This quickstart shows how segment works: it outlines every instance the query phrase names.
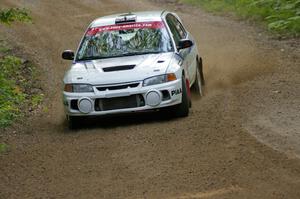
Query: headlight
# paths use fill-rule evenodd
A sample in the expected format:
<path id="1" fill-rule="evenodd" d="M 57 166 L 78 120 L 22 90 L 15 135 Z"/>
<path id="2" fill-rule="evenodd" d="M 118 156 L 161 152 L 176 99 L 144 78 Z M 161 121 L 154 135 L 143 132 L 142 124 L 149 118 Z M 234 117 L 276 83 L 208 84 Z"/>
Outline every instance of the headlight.
<path id="1" fill-rule="evenodd" d="M 93 89 L 91 85 L 87 84 L 65 84 L 64 89 L 64 91 L 69 92 L 79 93 L 88 92 L 93 92 Z"/>
<path id="2" fill-rule="evenodd" d="M 143 81 L 143 86 L 147 86 L 159 84 L 164 83 L 171 81 L 173 81 L 177 79 L 175 74 L 173 73 L 169 73 L 171 74 L 166 74 L 152 77 L 148 78 Z"/>

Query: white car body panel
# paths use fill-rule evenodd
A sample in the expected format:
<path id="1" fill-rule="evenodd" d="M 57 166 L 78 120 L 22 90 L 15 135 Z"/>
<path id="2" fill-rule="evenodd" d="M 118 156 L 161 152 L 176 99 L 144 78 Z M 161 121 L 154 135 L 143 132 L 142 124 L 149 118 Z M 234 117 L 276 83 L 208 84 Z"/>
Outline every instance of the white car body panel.
<path id="1" fill-rule="evenodd" d="M 140 81 L 152 76 L 164 74 L 167 72 L 167 69 L 171 60 L 175 53 L 169 52 L 170 53 L 154 54 L 150 54 L 134 56 L 121 57 L 80 62 L 73 64 L 70 69 L 66 74 L 64 79 L 64 83 L 88 83 L 93 85 L 102 84 L 112 84 L 125 82 Z M 101 69 L 123 65 L 137 65 L 131 70 L 124 70 L 112 72 L 105 72 Z"/>

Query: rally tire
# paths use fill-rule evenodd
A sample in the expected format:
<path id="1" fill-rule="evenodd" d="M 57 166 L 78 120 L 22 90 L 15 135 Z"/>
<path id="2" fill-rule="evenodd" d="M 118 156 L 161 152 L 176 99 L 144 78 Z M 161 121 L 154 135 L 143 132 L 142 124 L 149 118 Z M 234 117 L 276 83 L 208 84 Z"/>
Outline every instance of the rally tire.
<path id="1" fill-rule="evenodd" d="M 71 130 L 73 130 L 77 129 L 80 125 L 80 118 L 75 116 L 69 116 L 67 115 L 68 128 Z"/>
<path id="2" fill-rule="evenodd" d="M 178 106 L 177 104 L 174 108 L 175 115 L 178 117 L 187 117 L 189 113 L 190 104 L 190 100 L 189 98 L 187 89 L 188 89 L 186 84 L 186 80 L 183 76 L 182 81 L 182 101 Z"/>

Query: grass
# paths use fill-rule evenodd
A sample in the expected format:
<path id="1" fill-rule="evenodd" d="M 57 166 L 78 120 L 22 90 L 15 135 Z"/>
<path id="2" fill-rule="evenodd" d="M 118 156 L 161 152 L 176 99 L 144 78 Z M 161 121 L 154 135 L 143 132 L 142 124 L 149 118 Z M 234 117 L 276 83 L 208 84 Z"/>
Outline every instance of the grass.
<path id="1" fill-rule="evenodd" d="M 8 46 L 6 42 L 2 40 L 0 42 L 0 53 L 7 53 L 11 51 L 12 49 L 9 47 Z"/>
<path id="2" fill-rule="evenodd" d="M 28 10 L 23 8 L 24 9 L 16 8 L 11 8 L 9 9 L 4 9 L 0 10 L 0 22 L 4 23 L 5 24 L 9 25 L 13 22 L 17 21 L 24 22 L 31 22 L 32 19 L 31 18 Z"/>
<path id="3" fill-rule="evenodd" d="M 230 12 L 234 13 L 238 16 L 243 18 L 261 22 L 263 22 L 270 31 L 284 35 L 295 37 L 300 37 L 300 0 L 180 0 L 181 2 L 190 4 L 200 6 L 209 11 L 219 13 L 226 13 Z"/>
<path id="4" fill-rule="evenodd" d="M 0 59 L 0 67 L 1 71 L 0 76 L 0 127 L 5 127 L 11 124 L 14 119 L 21 115 L 21 112 L 19 108 L 19 105 L 24 103 L 26 96 L 26 94 L 22 92 L 22 89 L 16 84 L 17 80 L 20 76 L 19 72 L 17 72 L 21 70 L 21 59 L 13 56 L 8 55 Z"/>
<path id="5" fill-rule="evenodd" d="M 36 108 L 40 104 L 43 99 L 43 96 L 39 87 L 39 81 L 37 81 L 38 74 L 35 66 L 28 62 L 23 60 L 20 58 L 13 55 L 12 49 L 5 40 L 0 40 L 0 128 L 6 127 L 10 125 L 18 118 L 26 113 L 28 109 Z M 0 9 L 0 23 L 7 25 L 9 25 L 13 22 L 17 21 L 24 22 L 31 22 L 31 18 L 28 10 L 24 9 L 14 8 L 8 9 Z M 0 150 L 4 149 L 6 145 L 0 143 Z M 35 92 L 31 91 L 35 90 Z"/>
<path id="6" fill-rule="evenodd" d="M 0 40 L 0 128 L 4 128 L 11 125 L 14 121 L 27 113 L 26 109 L 31 108 L 29 109 L 35 108 L 42 102 L 43 96 L 39 87 L 38 74 L 35 66 L 28 62 L 24 61 L 20 58 L 13 55 L 13 50 L 8 44 L 5 40 Z M 7 25 L 9 25 L 13 22 L 17 21 L 24 22 L 31 22 L 31 18 L 29 14 L 28 10 L 24 9 L 14 8 L 8 9 L 0 9 L 0 23 Z M 8 144 L 0 143 L 0 154 L 8 152 L 10 148 Z M 36 92 L 32 92 L 33 89 Z"/>
<path id="7" fill-rule="evenodd" d="M 14 120 L 25 114 L 29 109 L 31 110 L 37 108 L 42 101 L 44 96 L 41 92 L 38 79 L 39 74 L 35 66 L 29 62 L 25 61 L 18 57 L 10 55 L 10 50 L 6 53 L 0 53 L 0 71 L 1 69 L 0 78 L 0 127 L 6 127 L 12 124 Z M 0 50 L 2 45 L 0 40 Z M 11 49 L 7 47 L 3 47 L 1 48 Z"/>

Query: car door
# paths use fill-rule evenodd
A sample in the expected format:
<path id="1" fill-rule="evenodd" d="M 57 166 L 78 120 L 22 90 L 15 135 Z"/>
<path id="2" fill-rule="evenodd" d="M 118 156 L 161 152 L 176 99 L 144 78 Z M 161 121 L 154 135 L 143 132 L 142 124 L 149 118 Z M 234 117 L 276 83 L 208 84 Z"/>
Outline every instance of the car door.
<path id="1" fill-rule="evenodd" d="M 173 36 L 176 46 L 178 46 L 180 40 L 183 39 L 189 39 L 193 41 L 193 39 L 185 29 L 179 20 L 173 14 L 169 14 L 165 17 L 167 22 L 171 32 L 172 32 Z M 191 82 L 193 82 L 195 77 L 196 68 L 196 64 L 195 60 L 196 60 L 195 50 L 195 46 L 191 46 L 193 47 L 182 49 L 178 52 L 183 59 L 183 63 L 188 74 L 187 74 L 190 81 Z"/>

